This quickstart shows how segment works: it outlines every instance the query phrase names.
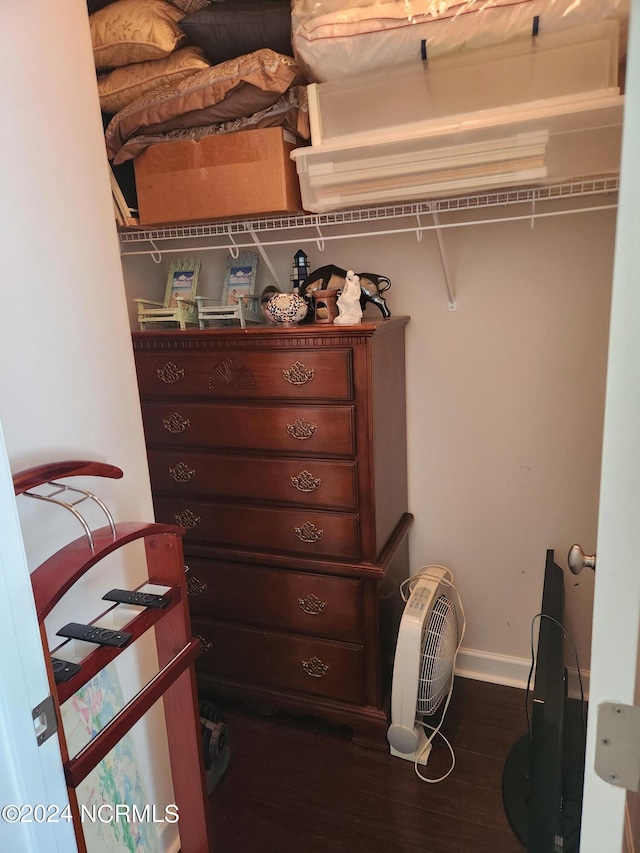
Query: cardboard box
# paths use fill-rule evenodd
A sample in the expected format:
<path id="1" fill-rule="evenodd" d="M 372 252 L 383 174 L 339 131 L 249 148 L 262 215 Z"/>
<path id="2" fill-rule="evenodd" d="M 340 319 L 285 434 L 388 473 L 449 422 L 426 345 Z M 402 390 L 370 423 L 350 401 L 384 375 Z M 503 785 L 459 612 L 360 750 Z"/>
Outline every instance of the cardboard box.
<path id="1" fill-rule="evenodd" d="M 296 146 L 295 136 L 280 128 L 265 128 L 213 136 L 198 141 L 188 140 L 152 145 L 133 161 L 141 225 L 172 224 L 220 219 L 229 219 L 256 215 L 296 213 L 302 210 L 299 183 L 295 165 L 289 154 Z"/>

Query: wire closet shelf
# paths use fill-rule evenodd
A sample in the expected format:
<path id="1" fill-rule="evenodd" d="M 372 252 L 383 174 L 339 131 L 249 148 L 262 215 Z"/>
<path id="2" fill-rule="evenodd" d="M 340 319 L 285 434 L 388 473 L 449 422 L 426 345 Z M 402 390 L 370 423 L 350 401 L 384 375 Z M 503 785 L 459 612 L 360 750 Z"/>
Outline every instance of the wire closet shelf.
<path id="1" fill-rule="evenodd" d="M 194 245 L 192 250 L 247 248 L 255 247 L 259 233 L 268 236 L 259 240 L 261 246 L 296 244 L 302 240 L 317 241 L 356 238 L 414 232 L 419 236 L 424 231 L 516 220 L 532 220 L 537 218 L 616 208 L 616 203 L 541 212 L 535 209 L 536 202 L 540 202 L 608 195 L 618 192 L 619 180 L 617 176 L 587 179 L 543 187 L 506 189 L 450 198 L 315 214 L 305 214 L 182 225 L 151 227 L 127 227 L 120 230 L 119 235 L 122 255 L 154 254 L 160 251 L 156 243 L 163 241 L 211 238 L 227 238 L 227 242 L 219 245 Z M 499 218 L 444 223 L 438 220 L 438 214 L 511 207 L 530 203 L 532 212 L 521 214 L 511 213 Z M 361 229 L 345 234 L 326 234 L 321 228 L 345 225 L 361 225 L 374 222 L 399 220 L 413 218 L 415 223 L 399 227 L 367 232 Z M 280 232 L 308 229 L 312 232 L 306 237 L 275 236 Z M 421 216 L 430 216 L 437 221 L 427 224 L 421 222 Z M 163 248 L 162 252 L 187 251 L 184 246 L 177 249 Z M 246 243 L 237 241 L 235 236 L 247 237 Z"/>

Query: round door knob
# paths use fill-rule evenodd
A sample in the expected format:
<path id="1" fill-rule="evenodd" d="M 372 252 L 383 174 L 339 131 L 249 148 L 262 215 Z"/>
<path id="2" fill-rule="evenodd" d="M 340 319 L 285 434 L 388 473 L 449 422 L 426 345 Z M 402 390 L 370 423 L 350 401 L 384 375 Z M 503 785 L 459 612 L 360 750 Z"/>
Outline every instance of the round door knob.
<path id="1" fill-rule="evenodd" d="M 595 554 L 591 556 L 585 554 L 581 546 L 575 543 L 571 548 L 568 555 L 568 562 L 569 568 L 573 574 L 577 575 L 581 572 L 583 568 L 592 568 L 595 572 L 596 562 L 596 556 Z"/>

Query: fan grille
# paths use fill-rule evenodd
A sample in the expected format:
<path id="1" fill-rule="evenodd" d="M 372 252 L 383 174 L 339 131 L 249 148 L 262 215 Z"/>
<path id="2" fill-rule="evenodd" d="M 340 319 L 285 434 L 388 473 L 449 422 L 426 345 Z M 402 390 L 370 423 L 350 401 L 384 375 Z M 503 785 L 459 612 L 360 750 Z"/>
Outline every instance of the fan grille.
<path id="1" fill-rule="evenodd" d="M 449 691 L 455 654 L 459 638 L 457 617 L 454 603 L 442 594 L 435 603 L 430 616 L 423 629 L 419 688 L 418 692 L 417 713 L 424 715 L 431 715 L 436 711 Z"/>

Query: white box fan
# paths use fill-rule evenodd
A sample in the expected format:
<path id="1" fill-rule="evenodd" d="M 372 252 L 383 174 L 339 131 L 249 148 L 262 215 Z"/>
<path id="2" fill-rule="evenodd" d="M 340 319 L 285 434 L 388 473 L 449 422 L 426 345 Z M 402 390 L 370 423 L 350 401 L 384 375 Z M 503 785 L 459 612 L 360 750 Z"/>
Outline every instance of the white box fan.
<path id="1" fill-rule="evenodd" d="M 441 726 L 429 727 L 433 733 L 428 738 L 421 718 L 431 716 L 444 704 L 441 722 L 447 709 L 452 690 L 455 662 L 464 632 L 464 611 L 450 571 L 444 567 L 428 566 L 420 570 L 402 585 L 409 588 L 409 596 L 400 624 L 393 671 L 391 709 L 391 724 L 387 733 L 392 755 L 426 765 L 431 749 L 431 742 Z M 445 739 L 453 755 L 453 750 Z"/>

